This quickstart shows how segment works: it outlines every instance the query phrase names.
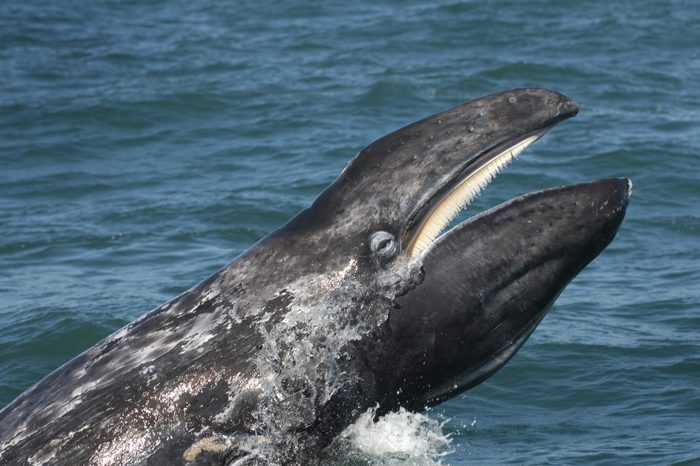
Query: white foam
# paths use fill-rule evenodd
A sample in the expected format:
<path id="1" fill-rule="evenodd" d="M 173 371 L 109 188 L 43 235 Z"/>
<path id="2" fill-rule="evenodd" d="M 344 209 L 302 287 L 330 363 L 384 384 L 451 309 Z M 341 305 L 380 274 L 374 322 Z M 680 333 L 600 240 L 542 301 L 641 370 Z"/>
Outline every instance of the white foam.
<path id="1" fill-rule="evenodd" d="M 446 421 L 440 422 L 431 418 L 424 414 L 410 412 L 402 408 L 397 412 L 386 414 L 374 422 L 377 409 L 373 408 L 362 414 L 358 420 L 342 432 L 332 448 L 336 450 L 335 456 L 341 455 L 346 460 L 358 459 L 367 464 L 390 466 L 399 465 L 433 466 L 442 464 L 441 459 L 451 453 L 451 436 L 442 432 Z"/>

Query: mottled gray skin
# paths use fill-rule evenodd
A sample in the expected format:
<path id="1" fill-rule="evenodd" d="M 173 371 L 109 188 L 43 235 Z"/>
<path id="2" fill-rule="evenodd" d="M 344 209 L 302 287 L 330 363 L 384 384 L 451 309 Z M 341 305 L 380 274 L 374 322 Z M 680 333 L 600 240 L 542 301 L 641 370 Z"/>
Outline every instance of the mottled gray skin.
<path id="1" fill-rule="evenodd" d="M 0 465 L 307 464 L 345 427 L 378 402 L 384 411 L 403 405 L 418 408 L 435 403 L 488 377 L 518 349 L 566 283 L 611 240 L 627 205 L 627 181 L 606 181 L 537 194 L 505 205 L 446 234 L 420 258 L 409 258 L 404 251 L 411 229 L 440 194 L 502 147 L 547 129 L 577 112 L 574 102 L 559 93 L 538 89 L 518 89 L 478 99 L 413 124 L 384 137 L 364 149 L 313 204 L 209 279 L 122 329 L 64 365 L 0 411 Z M 389 250 L 372 250 L 370 238 L 380 230 L 397 238 Z M 590 205 L 580 209 L 571 202 Z"/>

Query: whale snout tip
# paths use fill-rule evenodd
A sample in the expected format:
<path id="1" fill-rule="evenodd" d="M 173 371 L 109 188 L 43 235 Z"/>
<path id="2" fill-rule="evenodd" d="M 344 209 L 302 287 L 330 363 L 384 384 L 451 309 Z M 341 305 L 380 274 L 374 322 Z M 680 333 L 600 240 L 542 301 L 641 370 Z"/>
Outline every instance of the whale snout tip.
<path id="1" fill-rule="evenodd" d="M 631 197 L 633 190 L 633 184 L 631 180 L 631 179 L 624 177 L 626 178 L 621 178 L 621 181 L 626 184 L 626 199 L 628 202 Z"/>
<path id="2" fill-rule="evenodd" d="M 617 178 L 610 179 L 612 185 L 611 189 L 615 192 L 613 193 L 611 198 L 614 199 L 617 204 L 624 209 L 626 209 L 629 203 L 632 194 L 633 188 L 633 184 L 630 178 L 625 177 L 621 177 Z"/>
<path id="3" fill-rule="evenodd" d="M 561 98 L 558 107 L 559 115 L 567 117 L 571 117 L 575 116 L 578 112 L 579 108 L 577 104 L 574 100 L 567 96 L 561 94 Z"/>

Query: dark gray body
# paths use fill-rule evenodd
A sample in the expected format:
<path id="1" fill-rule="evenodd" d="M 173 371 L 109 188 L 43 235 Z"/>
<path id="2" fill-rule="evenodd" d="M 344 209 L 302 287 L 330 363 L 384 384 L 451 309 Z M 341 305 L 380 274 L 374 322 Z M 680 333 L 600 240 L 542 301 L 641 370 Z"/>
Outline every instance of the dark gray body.
<path id="1" fill-rule="evenodd" d="M 623 217 L 629 191 L 628 180 L 607 180 L 538 193 L 512 202 L 451 230 L 420 257 L 407 257 L 404 244 L 414 225 L 443 192 L 494 152 L 525 136 L 540 133 L 576 113 L 575 103 L 558 93 L 537 89 L 520 89 L 479 99 L 429 118 L 384 137 L 362 151 L 315 203 L 206 281 L 122 329 L 52 373 L 0 412 L 0 464 L 36 465 L 293 464 L 308 462 L 362 412 L 378 403 L 383 412 L 402 405 L 420 409 L 482 381 L 500 367 L 522 345 L 566 283 L 610 242 Z M 371 238 L 378 230 L 396 237 L 396 250 L 385 256 L 372 249 Z"/>

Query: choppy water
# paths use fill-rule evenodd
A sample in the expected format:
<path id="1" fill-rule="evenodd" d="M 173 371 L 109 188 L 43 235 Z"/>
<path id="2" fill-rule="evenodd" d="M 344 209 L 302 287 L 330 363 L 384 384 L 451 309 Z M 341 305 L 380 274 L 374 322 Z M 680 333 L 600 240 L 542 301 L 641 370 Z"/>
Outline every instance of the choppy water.
<path id="1" fill-rule="evenodd" d="M 538 188 L 608 176 L 630 176 L 636 185 L 627 218 L 615 242 L 570 285 L 528 343 L 506 368 L 480 387 L 429 412 L 435 423 L 405 414 L 373 432 L 374 447 L 361 444 L 362 430 L 348 434 L 365 453 L 359 461 L 419 463 L 429 460 L 450 464 L 700 464 L 700 6 L 694 1 L 390 2 L 237 2 L 227 5 L 210 1 L 4 1 L 0 3 L 0 407 L 44 375 L 127 322 L 200 281 L 308 204 L 337 174 L 352 155 L 374 139 L 405 124 L 474 97 L 512 87 L 541 86 L 559 90 L 578 100 L 582 113 L 554 130 L 497 179 L 477 203 L 477 209 Z M 388 440 L 404 432 L 427 442 L 425 449 L 392 452 Z"/>

